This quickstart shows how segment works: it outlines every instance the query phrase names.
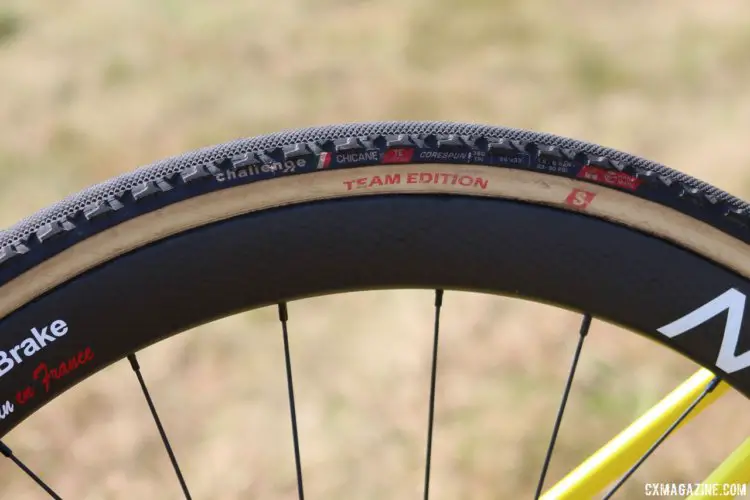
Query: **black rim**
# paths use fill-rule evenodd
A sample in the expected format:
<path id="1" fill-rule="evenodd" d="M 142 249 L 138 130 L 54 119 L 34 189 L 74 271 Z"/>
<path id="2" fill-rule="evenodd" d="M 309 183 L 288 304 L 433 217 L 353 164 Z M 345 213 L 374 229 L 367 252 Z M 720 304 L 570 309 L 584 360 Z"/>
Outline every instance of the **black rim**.
<path id="1" fill-rule="evenodd" d="M 670 346 L 719 374 L 746 396 L 750 396 L 750 376 L 745 369 L 727 375 L 714 366 L 724 333 L 724 321 L 707 321 L 685 334 L 668 341 L 656 331 L 729 289 L 750 290 L 747 280 L 690 252 L 653 237 L 588 216 L 512 201 L 463 197 L 409 195 L 358 198 L 306 204 L 242 216 L 176 236 L 134 252 L 93 270 L 22 308 L 0 322 L 5 351 L 22 344 L 31 334 L 45 337 L 48 345 L 18 362 L 0 378 L 0 401 L 14 401 L 14 410 L 0 420 L 0 437 L 44 404 L 93 373 L 128 355 L 187 499 L 190 495 L 133 353 L 173 333 L 247 309 L 278 303 L 283 330 L 299 496 L 304 497 L 295 415 L 291 356 L 288 349 L 286 300 L 342 291 L 412 287 L 437 289 L 424 492 L 428 499 L 440 308 L 443 288 L 513 295 L 585 312 L 584 323 L 537 490 L 541 490 L 584 338 L 593 315 L 640 332 Z M 739 354 L 750 348 L 750 337 L 743 327 L 737 347 Z M 21 465 L 8 448 L 1 451 Z M 63 363 L 57 377 L 48 375 Z"/>

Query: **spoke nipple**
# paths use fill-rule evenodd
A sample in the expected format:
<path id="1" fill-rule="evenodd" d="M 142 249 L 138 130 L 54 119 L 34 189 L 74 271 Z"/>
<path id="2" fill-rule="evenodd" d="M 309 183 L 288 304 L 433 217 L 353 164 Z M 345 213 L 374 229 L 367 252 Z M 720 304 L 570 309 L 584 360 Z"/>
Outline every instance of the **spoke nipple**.
<path id="1" fill-rule="evenodd" d="M 278 304 L 279 318 L 281 322 L 287 322 L 288 320 L 288 314 L 286 301 Z"/>
<path id="2" fill-rule="evenodd" d="M 583 317 L 583 318 L 580 329 L 579 334 L 581 337 L 585 337 L 589 332 L 592 320 L 592 316 L 590 314 L 586 313 L 585 313 Z"/>
<path id="3" fill-rule="evenodd" d="M 140 370 L 140 366 L 135 354 L 131 354 L 127 356 L 127 358 L 130 363 L 133 370 L 137 372 Z"/>
<path id="4" fill-rule="evenodd" d="M 439 289 L 435 290 L 435 307 L 441 307 L 442 305 L 443 296 L 444 292 L 442 289 Z"/>
<path id="5" fill-rule="evenodd" d="M 706 388 L 706 392 L 709 393 L 713 391 L 719 384 L 721 382 L 721 378 L 719 376 L 715 376 L 709 383 Z"/>
<path id="6" fill-rule="evenodd" d="M 0 441 L 0 453 L 2 453 L 5 457 L 10 458 L 14 455 L 12 451 L 4 442 Z"/>

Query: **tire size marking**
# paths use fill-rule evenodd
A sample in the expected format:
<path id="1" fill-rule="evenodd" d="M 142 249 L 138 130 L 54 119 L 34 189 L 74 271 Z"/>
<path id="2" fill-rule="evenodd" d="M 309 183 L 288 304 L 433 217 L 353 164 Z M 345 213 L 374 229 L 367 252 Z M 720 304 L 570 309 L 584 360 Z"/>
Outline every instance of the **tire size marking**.
<path id="1" fill-rule="evenodd" d="M 478 188 L 485 191 L 488 187 L 488 179 L 482 177 L 471 175 L 461 175 L 450 173 L 428 172 L 414 172 L 403 174 L 399 173 L 367 176 L 342 181 L 348 192 L 357 189 L 367 189 L 391 185 L 416 184 L 429 184 L 456 185 L 468 188 Z"/>
<path id="2" fill-rule="evenodd" d="M 657 329 L 658 332 L 671 339 L 684 333 L 727 311 L 727 315 L 720 349 L 715 365 L 727 373 L 733 373 L 750 367 L 750 350 L 738 355 L 736 354 L 746 303 L 746 296 L 738 290 L 731 288 L 714 299 L 675 321 Z"/>
<path id="3" fill-rule="evenodd" d="M 565 200 L 566 204 L 573 207 L 583 209 L 585 210 L 593 201 L 597 194 L 592 192 L 579 189 L 573 189 Z"/>

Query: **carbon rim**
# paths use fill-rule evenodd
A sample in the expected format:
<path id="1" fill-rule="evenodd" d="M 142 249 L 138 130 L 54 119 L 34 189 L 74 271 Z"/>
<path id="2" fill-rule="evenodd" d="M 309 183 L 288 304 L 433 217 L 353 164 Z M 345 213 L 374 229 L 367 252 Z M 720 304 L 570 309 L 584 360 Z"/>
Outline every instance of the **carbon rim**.
<path id="1" fill-rule="evenodd" d="M 54 354 L 61 360 L 93 358 L 78 364 L 76 381 L 172 332 L 253 306 L 277 303 L 286 340 L 286 301 L 305 296 L 354 289 L 415 286 L 437 289 L 433 367 L 437 365 L 439 312 L 443 289 L 470 289 L 519 295 L 593 313 L 666 342 L 656 331 L 728 289 L 747 290 L 746 280 L 694 254 L 653 237 L 586 216 L 511 201 L 411 195 L 322 202 L 242 216 L 193 231 L 137 251 L 92 271 L 11 315 L 0 323 L 2 331 L 17 331 L 34 319 L 66 317 L 48 322 L 51 333 L 56 321 L 64 321 L 67 331 L 55 340 Z M 714 370 L 747 396 L 747 385 L 741 373 L 725 374 L 713 365 L 720 349 L 724 327 L 720 322 L 700 324 L 687 335 L 674 338 L 672 346 L 684 353 L 700 352 L 692 358 Z M 20 364 L 0 382 L 33 380 L 33 366 Z M 295 435 L 293 386 L 288 345 L 285 341 L 292 425 Z M 74 384 L 74 378 L 55 380 L 55 396 Z M 144 321 L 144 307 L 160 312 L 158 324 Z M 113 326 L 107 303 L 129 322 Z M 269 283 L 259 294 L 247 295 L 247 283 Z M 123 298 L 120 289 L 131 285 L 140 291 L 153 290 Z M 436 376 L 432 378 L 429 430 L 432 426 Z M 582 345 L 591 319 L 586 313 L 580 335 Z M 473 256 L 451 268 L 455 255 Z M 550 448 L 554 440 L 568 393 L 567 388 Z M 157 282 L 173 283 L 173 290 L 154 287 Z M 303 496 L 301 470 L 298 458 L 299 496 Z M 188 488 L 170 451 L 184 491 Z M 323 285 L 326 276 L 336 276 L 336 284 Z M 288 241 L 305 241 L 304 252 Z M 429 486 L 429 465 L 425 477 L 425 497 Z M 112 339 L 121 339 L 127 342 L 113 346 Z M 299 458 L 299 443 L 295 438 L 295 455 Z M 130 363 L 137 370 L 137 359 L 131 356 Z M 376 249 L 362 256 L 361 248 Z M 571 368 L 571 381 L 580 348 Z M 34 411 L 33 399 L 24 407 Z M 549 248 L 562 249 L 551 257 Z M 73 331 L 82 332 L 71 342 Z"/>

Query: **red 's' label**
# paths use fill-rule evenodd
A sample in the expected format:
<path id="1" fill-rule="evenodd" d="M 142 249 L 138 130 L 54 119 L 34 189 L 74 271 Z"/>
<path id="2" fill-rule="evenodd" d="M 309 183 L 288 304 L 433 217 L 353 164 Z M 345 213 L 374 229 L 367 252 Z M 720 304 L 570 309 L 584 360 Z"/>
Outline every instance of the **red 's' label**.
<path id="1" fill-rule="evenodd" d="M 591 192 L 579 189 L 573 189 L 564 202 L 568 205 L 581 209 L 585 209 L 589 206 L 596 196 L 596 193 Z"/>

